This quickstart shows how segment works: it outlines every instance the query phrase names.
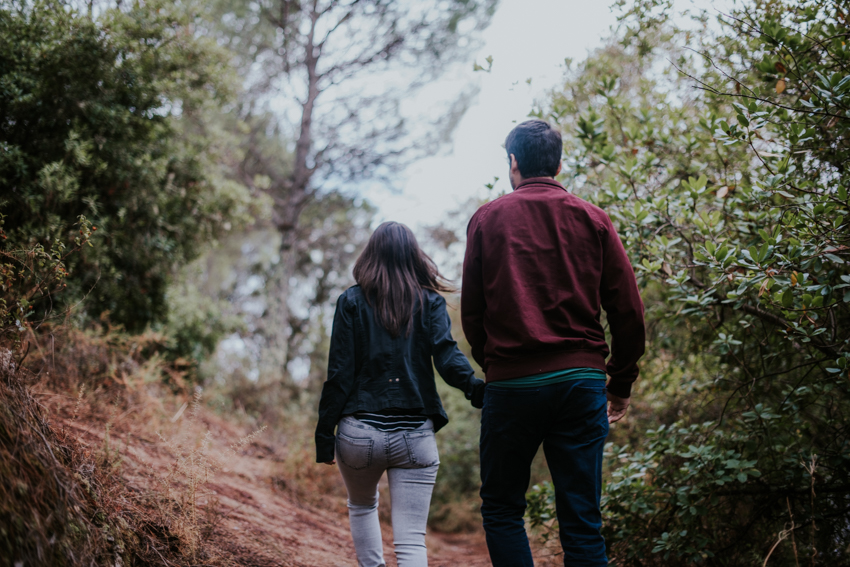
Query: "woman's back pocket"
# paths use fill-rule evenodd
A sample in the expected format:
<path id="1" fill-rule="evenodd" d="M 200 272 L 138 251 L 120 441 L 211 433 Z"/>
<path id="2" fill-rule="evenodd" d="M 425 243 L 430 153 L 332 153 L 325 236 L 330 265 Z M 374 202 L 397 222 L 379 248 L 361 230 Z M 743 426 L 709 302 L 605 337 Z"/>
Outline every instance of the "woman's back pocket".
<path id="1" fill-rule="evenodd" d="M 407 447 L 410 459 L 410 463 L 415 467 L 426 467 L 439 464 L 439 458 L 435 435 L 433 429 L 424 429 L 422 430 L 415 430 L 404 433 L 404 437 Z"/>
<path id="2" fill-rule="evenodd" d="M 350 468 L 356 470 L 363 469 L 370 466 L 372 460 L 373 440 L 366 438 L 355 438 L 339 433 L 337 435 L 337 453 L 340 461 Z"/>

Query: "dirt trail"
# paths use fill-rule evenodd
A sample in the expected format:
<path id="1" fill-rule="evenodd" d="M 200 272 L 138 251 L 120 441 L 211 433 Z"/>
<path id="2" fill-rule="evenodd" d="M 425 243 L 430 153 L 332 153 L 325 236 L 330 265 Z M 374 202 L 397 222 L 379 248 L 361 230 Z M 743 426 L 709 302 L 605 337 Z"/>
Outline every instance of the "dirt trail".
<path id="1" fill-rule="evenodd" d="M 209 547 L 239 565 L 262 567 L 281 566 L 304 567 L 357 567 L 344 499 L 340 494 L 323 496 L 299 494 L 296 481 L 280 476 L 283 453 L 260 439 L 229 459 L 224 470 L 218 471 L 206 486 L 208 490 L 198 501 L 199 513 L 213 519 L 211 531 L 207 536 Z M 174 455 L 149 424 L 128 415 L 110 423 L 109 444 L 122 458 L 116 472 L 124 477 L 130 486 L 142 489 L 149 488 L 167 475 L 170 466 L 174 461 Z M 429 563 L 432 567 L 482 567 L 490 565 L 482 533 L 454 535 L 428 533 Z M 246 435 L 246 430 L 202 409 L 188 434 L 200 440 L 207 431 L 224 447 Z M 103 451 L 107 429 L 101 420 L 71 419 L 61 413 L 52 417 L 54 426 L 65 427 L 93 451 Z M 389 567 L 395 567 L 390 527 L 384 526 L 385 557 Z"/>

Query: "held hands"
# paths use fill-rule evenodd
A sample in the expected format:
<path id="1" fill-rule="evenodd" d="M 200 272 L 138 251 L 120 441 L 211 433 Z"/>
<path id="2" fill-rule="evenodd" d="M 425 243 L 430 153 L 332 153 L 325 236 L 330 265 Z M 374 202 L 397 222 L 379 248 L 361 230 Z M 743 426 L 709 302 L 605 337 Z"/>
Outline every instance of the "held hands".
<path id="1" fill-rule="evenodd" d="M 336 463 L 335 459 L 330 461 L 324 462 L 324 464 L 329 465 L 335 465 Z"/>
<path id="2" fill-rule="evenodd" d="M 480 380 L 476 380 L 469 398 L 471 404 L 474 408 L 481 409 L 483 408 L 484 401 L 485 387 L 485 383 Z"/>
<path id="3" fill-rule="evenodd" d="M 609 392 L 607 393 L 608 405 L 608 409 L 607 411 L 609 424 L 618 421 L 624 417 L 629 406 L 630 402 L 630 398 L 621 398 L 616 396 Z"/>

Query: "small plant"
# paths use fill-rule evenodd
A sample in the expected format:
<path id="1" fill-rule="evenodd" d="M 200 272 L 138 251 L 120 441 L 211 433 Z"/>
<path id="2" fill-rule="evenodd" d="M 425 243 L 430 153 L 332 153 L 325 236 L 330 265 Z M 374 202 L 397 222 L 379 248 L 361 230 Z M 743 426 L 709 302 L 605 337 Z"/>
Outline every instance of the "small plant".
<path id="1" fill-rule="evenodd" d="M 265 430 L 265 425 L 232 444 L 222 457 L 215 455 L 212 433 L 207 431 L 199 441 L 191 438 L 191 429 L 188 424 L 197 423 L 201 403 L 202 391 L 197 387 L 186 420 L 187 424 L 175 438 L 169 440 L 159 432 L 159 437 L 175 458 L 167 474 L 160 479 L 160 509 L 170 529 L 185 545 L 185 554 L 194 560 L 203 554 L 204 535 L 210 531 L 208 524 L 220 515 L 206 487 L 216 472 L 226 468 L 226 464 Z M 199 504 L 205 495 L 207 504 L 203 513 L 199 515 Z M 179 418 L 184 408 L 175 417 Z"/>
<path id="2" fill-rule="evenodd" d="M 555 494 L 553 485 L 548 481 L 544 481 L 539 484 L 535 484 L 526 496 L 527 504 L 526 516 L 532 529 L 540 528 L 541 531 L 540 538 L 541 543 L 545 546 L 551 540 L 558 537 L 558 527 L 557 518 L 555 512 Z"/>
<path id="3" fill-rule="evenodd" d="M 77 399 L 74 408 L 72 416 L 72 422 L 76 422 L 79 414 L 80 407 L 82 403 L 84 395 L 85 395 L 86 385 L 82 384 L 79 389 Z"/>
<path id="4" fill-rule="evenodd" d="M 39 313 L 44 320 L 52 314 L 52 297 L 61 292 L 68 286 L 65 281 L 70 274 L 66 266 L 66 260 L 72 254 L 78 253 L 85 245 L 92 246 L 91 239 L 97 228 L 81 214 L 77 219 L 78 235 L 74 237 L 72 247 L 68 248 L 60 240 L 54 240 L 51 249 L 47 251 L 40 243 L 30 247 L 6 246 L 7 236 L 3 229 L 6 216 L 0 212 L 0 241 L 3 247 L 0 251 L 0 338 L 9 339 L 17 345 L 29 319 Z"/>

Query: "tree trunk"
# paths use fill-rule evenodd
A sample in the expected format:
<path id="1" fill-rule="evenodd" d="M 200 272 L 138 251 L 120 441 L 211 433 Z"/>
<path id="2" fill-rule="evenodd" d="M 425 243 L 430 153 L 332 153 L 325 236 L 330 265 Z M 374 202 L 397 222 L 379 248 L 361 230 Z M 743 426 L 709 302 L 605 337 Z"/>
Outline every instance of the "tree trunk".
<path id="1" fill-rule="evenodd" d="M 289 338 L 292 332 L 289 322 L 290 279 L 294 274 L 297 259 L 295 247 L 301 214 L 310 199 L 312 177 L 315 170 L 307 164 L 313 147 L 312 123 L 315 103 L 319 93 L 318 57 L 314 43 L 316 22 L 318 17 L 314 0 L 311 16 L 311 25 L 305 48 L 305 68 L 308 78 L 306 99 L 302 103 L 302 112 L 299 136 L 297 140 L 293 170 L 282 186 L 273 187 L 269 190 L 274 198 L 273 223 L 281 236 L 280 251 L 280 260 L 269 279 L 268 309 L 266 315 L 267 352 L 261 374 L 272 379 L 279 379 L 286 375 Z"/>

